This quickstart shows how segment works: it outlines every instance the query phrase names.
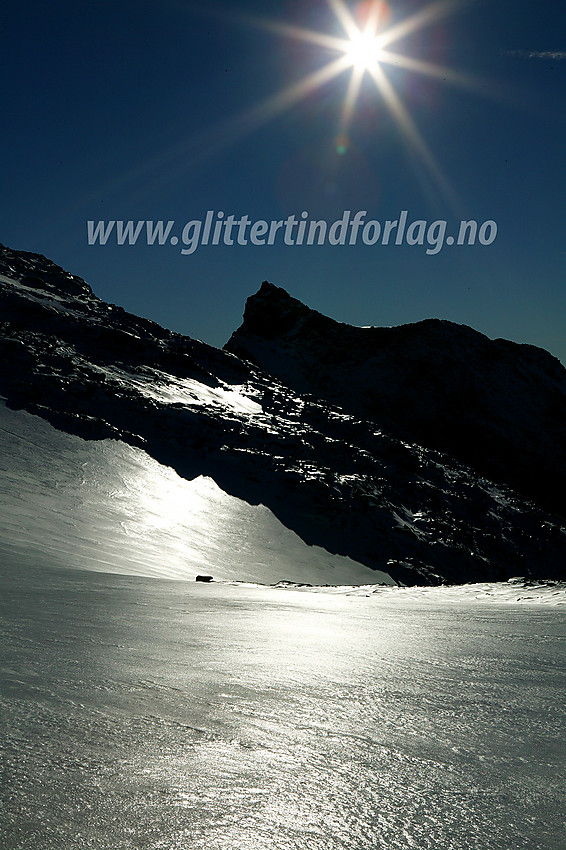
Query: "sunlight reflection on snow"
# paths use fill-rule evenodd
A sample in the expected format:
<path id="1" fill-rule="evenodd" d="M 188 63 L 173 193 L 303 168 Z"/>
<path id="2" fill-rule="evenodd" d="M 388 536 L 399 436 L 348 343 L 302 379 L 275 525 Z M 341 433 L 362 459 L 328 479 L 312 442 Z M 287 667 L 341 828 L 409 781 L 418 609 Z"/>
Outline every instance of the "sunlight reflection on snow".
<path id="1" fill-rule="evenodd" d="M 16 412 L 0 407 L 0 470 L 5 488 L 0 498 L 0 551 L 23 562 L 156 577 L 193 579 L 198 572 L 213 575 L 215 579 L 273 583 L 282 580 L 320 584 L 365 584 L 391 580 L 384 574 L 370 570 L 346 557 L 332 555 L 319 547 L 306 545 L 295 533 L 285 527 L 265 505 L 251 505 L 226 493 L 210 478 L 201 475 L 191 481 L 180 478 L 171 468 L 162 466 L 142 451 L 116 441 L 88 441 L 56 431 L 49 424 L 22 411 Z"/>
<path id="2" fill-rule="evenodd" d="M 192 378 L 177 378 L 156 369 L 151 369 L 151 377 L 145 378 L 142 374 L 130 372 L 123 368 L 107 367 L 106 371 L 123 383 L 124 379 L 144 396 L 163 403 L 180 404 L 190 407 L 201 406 L 228 408 L 234 413 L 245 415 L 258 415 L 263 413 L 263 407 L 247 395 L 246 387 L 242 385 L 230 385 L 211 387 Z"/>

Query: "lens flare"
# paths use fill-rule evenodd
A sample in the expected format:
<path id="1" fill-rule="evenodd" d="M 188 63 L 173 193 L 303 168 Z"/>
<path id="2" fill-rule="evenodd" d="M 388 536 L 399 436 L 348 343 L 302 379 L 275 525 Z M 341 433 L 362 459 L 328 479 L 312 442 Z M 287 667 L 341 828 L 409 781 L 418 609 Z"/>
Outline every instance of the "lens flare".
<path id="1" fill-rule="evenodd" d="M 383 0 L 362 0 L 351 9 L 341 0 L 326 0 L 345 35 L 341 37 L 272 21 L 253 19 L 254 24 L 285 37 L 310 43 L 329 52 L 339 54 L 318 71 L 257 107 L 256 116 L 281 111 L 346 71 L 351 72 L 342 106 L 338 136 L 346 138 L 353 120 L 364 78 L 369 77 L 397 125 L 403 139 L 414 157 L 424 168 L 438 191 L 455 208 L 459 206 L 457 200 L 432 153 L 386 74 L 384 68 L 389 65 L 437 79 L 471 90 L 480 90 L 480 81 L 469 76 L 416 58 L 392 51 L 391 45 L 451 14 L 470 0 L 436 0 L 405 19 L 392 23 L 389 5 Z M 346 152 L 347 146 L 337 143 L 336 151 L 340 156 Z"/>
<path id="2" fill-rule="evenodd" d="M 361 0 L 350 8 L 343 0 L 326 0 L 344 36 L 307 29 L 286 23 L 250 16 L 237 16 L 239 23 L 256 27 L 284 38 L 311 44 L 325 61 L 311 69 L 308 74 L 239 113 L 228 117 L 212 127 L 204 128 L 139 166 L 121 174 L 119 178 L 103 187 L 107 194 L 129 187 L 133 199 L 149 189 L 148 172 L 159 173 L 155 180 L 159 185 L 174 179 L 189 168 L 193 168 L 244 138 L 314 94 L 344 73 L 350 74 L 339 112 L 338 126 L 334 128 L 331 137 L 348 139 L 362 90 L 368 95 L 367 84 L 374 85 L 384 109 L 388 110 L 415 162 L 422 166 L 435 189 L 456 210 L 461 208 L 439 165 L 386 72 L 388 66 L 441 81 L 500 101 L 503 93 L 494 83 L 392 50 L 392 45 L 452 14 L 474 0 L 434 0 L 406 18 L 394 20 L 386 0 Z M 335 154 L 342 159 L 350 148 L 349 144 L 336 143 Z"/>

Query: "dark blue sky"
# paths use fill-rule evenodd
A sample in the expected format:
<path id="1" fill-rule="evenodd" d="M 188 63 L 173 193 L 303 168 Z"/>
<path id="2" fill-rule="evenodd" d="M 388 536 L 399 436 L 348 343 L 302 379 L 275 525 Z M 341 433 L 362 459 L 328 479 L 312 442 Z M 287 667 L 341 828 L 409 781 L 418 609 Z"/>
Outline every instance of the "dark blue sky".
<path id="1" fill-rule="evenodd" d="M 442 14 L 386 48 L 446 70 L 435 77 L 387 63 L 379 65 L 444 177 L 443 185 L 416 149 L 372 78 L 365 73 L 345 138 L 338 138 L 350 69 L 283 110 L 270 115 L 257 107 L 340 55 L 324 46 L 286 37 L 254 23 L 255 16 L 344 38 L 344 33 L 327 0 L 201 4 L 172 1 L 31 2 L 5 3 L 2 22 L 3 178 L 0 241 L 15 248 L 43 253 L 90 283 L 98 295 L 181 332 L 221 346 L 240 322 L 245 300 L 266 278 L 322 312 L 352 324 L 393 325 L 434 316 L 468 324 L 488 334 L 541 345 L 566 362 L 564 323 L 566 303 L 566 12 L 562 3 L 482 2 L 433 4 Z M 302 214 L 331 223 L 347 211 L 367 210 L 367 219 L 394 220 L 406 209 L 409 221 L 445 219 L 454 233 L 461 218 L 497 222 L 498 236 L 491 245 L 449 246 L 430 256 L 423 245 L 284 245 L 207 245 L 184 257 L 178 245 L 87 245 L 87 220 L 173 220 L 179 236 L 186 221 L 204 219 L 208 210 L 270 221 Z M 390 1 L 389 28 L 429 9 L 429 3 Z M 454 71 L 474 78 L 471 88 L 449 83 Z"/>

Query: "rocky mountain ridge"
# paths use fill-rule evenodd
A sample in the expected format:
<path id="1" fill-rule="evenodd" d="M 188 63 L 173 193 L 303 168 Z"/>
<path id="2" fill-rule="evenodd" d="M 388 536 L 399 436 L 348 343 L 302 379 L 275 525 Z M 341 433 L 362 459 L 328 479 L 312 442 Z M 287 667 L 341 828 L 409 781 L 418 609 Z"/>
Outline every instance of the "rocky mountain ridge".
<path id="1" fill-rule="evenodd" d="M 566 368 L 545 350 L 500 339 L 493 340 L 466 326 L 434 319 L 396 327 L 359 328 L 340 323 L 310 309 L 281 289 L 265 281 L 259 291 L 247 300 L 242 326 L 235 332 L 224 348 L 262 367 L 299 392 L 309 392 L 333 404 L 339 404 L 351 414 L 372 421 L 396 436 L 446 453 L 496 481 L 506 484 L 545 507 L 566 517 Z"/>
<path id="2" fill-rule="evenodd" d="M 403 439 L 371 421 L 312 395 L 297 392 L 265 370 L 226 352 L 167 330 L 98 299 L 87 284 L 40 255 L 0 249 L 0 350 L 5 367 L 0 376 L 0 392 L 11 406 L 39 415 L 57 428 L 90 439 L 117 439 L 138 447 L 185 478 L 208 475 L 225 491 L 252 504 L 262 503 L 305 541 L 385 572 L 403 584 L 432 584 L 503 580 L 515 575 L 556 580 L 565 577 L 566 529 L 561 520 L 442 453 Z"/>

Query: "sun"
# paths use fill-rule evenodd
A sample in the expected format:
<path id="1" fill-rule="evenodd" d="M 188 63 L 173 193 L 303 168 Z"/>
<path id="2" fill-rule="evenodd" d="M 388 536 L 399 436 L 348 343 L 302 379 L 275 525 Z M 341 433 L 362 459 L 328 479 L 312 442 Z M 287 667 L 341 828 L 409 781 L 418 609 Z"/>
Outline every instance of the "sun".
<path id="1" fill-rule="evenodd" d="M 367 77 L 397 125 L 402 138 L 415 158 L 420 161 L 441 194 L 455 206 L 457 199 L 433 154 L 389 78 L 387 67 L 393 66 L 404 71 L 420 74 L 473 91 L 479 91 L 481 81 L 463 73 L 390 49 L 396 43 L 452 14 L 471 0 L 432 0 L 410 16 L 395 21 L 388 0 L 359 0 L 353 5 L 342 0 L 326 0 L 344 34 L 339 35 L 310 30 L 280 22 L 261 19 L 248 19 L 250 23 L 287 38 L 308 42 L 331 57 L 326 63 L 252 109 L 246 117 L 246 129 L 257 126 L 284 111 L 345 72 L 349 74 L 336 134 L 338 154 L 347 152 L 349 129 L 354 119 L 360 93 Z"/>
<path id="2" fill-rule="evenodd" d="M 191 166 L 244 138 L 344 74 L 345 86 L 335 88 L 340 95 L 336 121 L 330 129 L 336 155 L 345 156 L 352 146 L 350 132 L 358 110 L 369 104 L 372 90 L 382 110 L 389 112 L 411 157 L 424 168 L 429 184 L 456 209 L 460 207 L 460 202 L 396 87 L 400 72 L 421 75 L 485 96 L 498 95 L 491 82 L 394 49 L 397 43 L 407 43 L 406 39 L 454 13 L 474 0 L 424 0 L 413 13 L 405 17 L 395 15 L 390 7 L 392 0 L 325 0 L 331 14 L 331 32 L 308 29 L 285 22 L 248 15 L 235 16 L 239 22 L 286 39 L 309 43 L 322 61 L 305 75 L 235 115 L 229 116 L 212 128 L 205 128 L 191 139 L 191 156 L 187 157 L 187 141 L 184 142 L 159 159 L 171 161 L 171 170 L 185 169 L 189 160 Z M 120 184 L 139 182 L 138 170 L 120 177 Z M 388 70 L 395 67 L 394 77 Z"/>
<path id="3" fill-rule="evenodd" d="M 381 109 L 389 112 L 412 159 L 423 167 L 428 184 L 456 210 L 462 212 L 461 203 L 396 87 L 401 73 L 417 74 L 499 101 L 503 94 L 493 80 L 486 79 L 431 62 L 395 49 L 398 42 L 407 44 L 406 38 L 454 14 L 476 0 L 421 0 L 416 11 L 405 17 L 392 13 L 392 0 L 324 0 L 330 11 L 331 32 L 308 29 L 281 21 L 250 15 L 235 15 L 240 24 L 260 29 L 283 38 L 309 43 L 321 61 L 305 75 L 238 113 L 227 117 L 213 127 L 200 130 L 190 139 L 190 154 L 186 139 L 156 159 L 161 165 L 167 161 L 171 174 L 183 171 L 244 138 L 342 76 L 346 77 L 345 85 L 335 88 L 340 95 L 336 121 L 329 130 L 337 156 L 346 156 L 352 145 L 350 131 L 356 120 L 356 113 L 370 103 L 372 89 Z M 138 185 L 145 176 L 148 164 L 126 172 L 110 189 L 127 184 Z M 395 74 L 389 72 L 394 66 Z"/>
<path id="4" fill-rule="evenodd" d="M 380 38 L 376 36 L 374 30 L 365 30 L 352 35 L 349 42 L 344 48 L 344 52 L 346 57 L 354 68 L 360 71 L 370 71 L 376 67 L 380 60 L 381 56 L 381 42 Z"/>

